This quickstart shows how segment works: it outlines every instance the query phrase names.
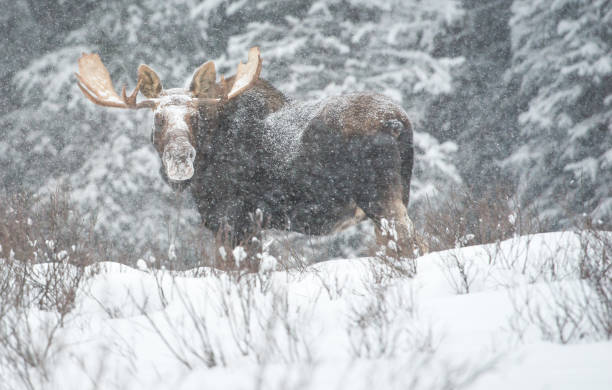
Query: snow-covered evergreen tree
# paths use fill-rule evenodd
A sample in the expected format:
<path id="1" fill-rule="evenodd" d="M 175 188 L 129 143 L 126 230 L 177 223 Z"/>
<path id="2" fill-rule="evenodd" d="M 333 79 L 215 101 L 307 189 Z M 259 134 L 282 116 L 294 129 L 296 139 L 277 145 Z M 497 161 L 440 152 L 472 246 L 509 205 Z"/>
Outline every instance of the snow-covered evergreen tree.
<path id="1" fill-rule="evenodd" d="M 456 163 L 464 182 L 476 197 L 499 196 L 498 190 L 512 191 L 513 185 L 506 172 L 501 169 L 500 162 L 510 154 L 517 129 L 516 88 L 502 77 L 510 67 L 512 55 L 509 25 L 511 2 L 496 0 L 462 0 L 463 16 L 447 26 L 444 32 L 438 36 L 434 53 L 438 56 L 453 57 L 462 57 L 466 60 L 452 71 L 452 92 L 439 94 L 426 109 L 425 129 L 442 141 L 451 140 L 458 144 Z"/>
<path id="2" fill-rule="evenodd" d="M 5 172 L 2 179 L 28 183 L 30 190 L 50 190 L 60 182 L 66 182 L 72 187 L 75 200 L 90 209 L 98 209 L 99 227 L 122 239 L 122 244 L 133 245 L 148 239 L 168 239 L 164 220 L 175 211 L 172 193 L 160 179 L 158 158 L 150 145 L 149 136 L 152 124 L 151 112 L 100 108 L 85 100 L 75 84 L 76 61 L 82 52 L 99 52 L 117 88 L 124 84 L 134 87 L 137 66 L 146 62 L 158 71 L 166 86 L 182 86 L 193 70 L 207 59 L 207 47 L 211 40 L 206 34 L 206 19 L 200 16 L 211 12 L 194 1 L 176 4 L 151 0 L 134 4 L 115 1 L 100 3 L 90 14 L 85 24 L 69 33 L 60 47 L 31 61 L 27 67 L 16 74 L 13 80 L 21 94 L 22 102 L 20 109 L 3 118 L 11 125 L 3 146 L 6 152 L 2 157 L 13 167 L 13 172 Z"/>
<path id="3" fill-rule="evenodd" d="M 537 206 L 542 216 L 555 225 L 568 225 L 571 214 L 588 213 L 596 219 L 609 224 L 612 216 L 612 86 L 612 3 L 605 0 L 578 1 L 516 0 L 512 6 L 513 16 L 511 20 L 513 52 L 513 67 L 508 75 L 520 83 L 519 99 L 522 109 L 519 118 L 521 132 L 516 141 L 516 147 L 506 163 L 516 174 L 519 180 L 518 193 L 524 203 Z"/>

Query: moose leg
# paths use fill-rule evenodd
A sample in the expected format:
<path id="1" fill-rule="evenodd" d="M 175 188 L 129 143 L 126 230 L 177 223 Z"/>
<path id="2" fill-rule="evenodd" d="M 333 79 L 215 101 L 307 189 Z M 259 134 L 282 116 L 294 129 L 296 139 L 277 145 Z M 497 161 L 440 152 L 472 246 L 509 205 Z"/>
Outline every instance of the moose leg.
<path id="1" fill-rule="evenodd" d="M 378 246 L 384 246 L 388 254 L 394 256 L 398 255 L 402 257 L 414 257 L 418 247 L 415 242 L 415 235 L 414 226 L 407 213 L 407 209 L 401 200 L 401 193 L 399 193 L 399 198 L 394 196 L 389 199 L 382 199 L 377 202 L 371 202 L 369 210 L 364 210 L 369 217 L 375 222 L 376 241 Z"/>
<path id="2" fill-rule="evenodd" d="M 414 257 L 416 253 L 415 238 L 414 226 L 407 213 L 407 210 L 401 199 L 394 199 L 387 203 L 385 208 L 382 212 L 383 216 L 376 218 L 380 220 L 376 225 L 377 243 L 380 245 L 386 245 L 390 252 L 395 255 L 396 253 L 403 257 Z M 395 241 L 396 249 L 388 244 L 390 240 Z M 383 224 L 383 217 L 386 222 Z"/>
<path id="3" fill-rule="evenodd" d="M 214 216 L 205 221 L 205 225 L 214 233 L 215 237 L 214 266 L 227 270 L 236 269 L 245 270 L 249 272 L 255 272 L 259 270 L 259 261 L 258 254 L 260 254 L 263 248 L 263 233 L 262 228 L 263 218 L 263 214 L 256 212 L 255 213 L 231 214 L 227 216 Z"/>
<path id="4" fill-rule="evenodd" d="M 389 134 L 378 134 L 353 141 L 351 149 L 355 157 L 353 171 L 353 195 L 357 204 L 376 225 L 377 244 L 388 247 L 396 244 L 397 248 L 388 248 L 392 251 L 394 250 L 403 257 L 414 257 L 414 227 L 408 216 L 406 207 L 403 203 L 403 189 L 401 171 L 401 158 L 397 140 Z M 388 244 L 392 238 L 395 244 Z"/>

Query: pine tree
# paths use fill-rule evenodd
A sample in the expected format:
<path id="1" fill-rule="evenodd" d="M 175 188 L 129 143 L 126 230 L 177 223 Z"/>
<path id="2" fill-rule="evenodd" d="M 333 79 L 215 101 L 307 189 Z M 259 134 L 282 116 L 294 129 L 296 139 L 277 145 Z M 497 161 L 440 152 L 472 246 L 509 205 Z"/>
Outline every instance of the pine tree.
<path id="1" fill-rule="evenodd" d="M 462 0 L 464 16 L 448 26 L 445 32 L 439 35 L 434 54 L 440 56 L 464 58 L 464 62 L 452 71 L 453 92 L 438 95 L 427 108 L 425 128 L 441 140 L 451 140 L 458 143 L 456 164 L 465 183 L 475 197 L 499 196 L 498 191 L 503 187 L 505 191 L 512 192 L 513 186 L 508 174 L 500 167 L 500 162 L 510 154 L 514 137 L 517 131 L 516 89 L 513 84 L 506 81 L 503 76 L 511 64 L 511 44 L 509 26 L 511 2 L 497 0 Z"/>
<path id="2" fill-rule="evenodd" d="M 519 194 L 523 203 L 536 206 L 552 226 L 567 226 L 573 214 L 588 213 L 596 220 L 609 224 L 612 216 L 612 89 L 612 3 L 604 0 L 578 1 L 562 0 L 551 3 L 547 1 L 516 0 L 512 8 L 513 14 L 511 22 L 513 50 L 513 65 L 509 75 L 520 84 L 519 98 L 522 109 L 519 118 L 521 132 L 512 155 L 505 161 L 519 179 Z"/>
<path id="3" fill-rule="evenodd" d="M 8 169 L 0 174 L 4 186 L 13 189 L 20 182 L 23 189 L 44 192 L 63 182 L 73 189 L 73 198 L 87 209 L 97 209 L 99 227 L 117 237 L 121 245 L 134 245 L 149 239 L 168 239 L 163 222 L 174 210 L 171 192 L 159 177 L 159 160 L 149 144 L 149 136 L 152 123 L 150 112 L 105 109 L 94 105 L 82 97 L 74 78 L 77 60 L 82 52 L 96 52 L 100 54 L 117 88 L 124 84 L 133 87 L 136 79 L 136 69 L 140 63 L 148 63 L 162 76 L 164 85 L 169 87 L 182 86 L 193 70 L 207 59 L 206 45 L 212 44 L 206 35 L 208 9 L 204 9 L 195 1 L 178 4 L 148 0 L 136 4 L 117 1 L 98 3 L 96 8 L 90 12 L 84 25 L 71 31 L 56 48 L 34 59 L 13 77 L 14 88 L 20 92 L 19 109 L 1 118 L 8 135 L 0 146 L 3 150 L 0 160 Z"/>

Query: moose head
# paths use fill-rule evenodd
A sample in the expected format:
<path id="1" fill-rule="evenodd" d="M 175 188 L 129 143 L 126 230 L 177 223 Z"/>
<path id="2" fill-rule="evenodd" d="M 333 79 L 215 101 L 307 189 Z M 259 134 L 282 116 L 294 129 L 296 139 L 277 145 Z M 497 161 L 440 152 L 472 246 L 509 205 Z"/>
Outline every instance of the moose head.
<path id="1" fill-rule="evenodd" d="M 136 86 L 132 93 L 128 96 L 124 85 L 120 97 L 115 90 L 108 71 L 97 54 L 83 54 L 78 62 L 77 83 L 84 95 L 94 103 L 101 106 L 128 109 L 150 108 L 154 111 L 154 127 L 150 138 L 162 161 L 162 171 L 170 183 L 178 185 L 191 179 L 194 174 L 194 161 L 196 157 L 196 139 L 198 126 L 193 125 L 202 112 L 209 113 L 203 121 L 214 121 L 216 113 L 220 107 L 241 94 L 254 84 L 259 77 L 262 62 L 258 46 L 249 50 L 247 63 L 238 65 L 237 73 L 228 82 L 221 76 L 221 82 L 217 83 L 214 63 L 208 60 L 195 71 L 188 89 L 180 88 L 164 89 L 159 76 L 147 65 L 140 65 L 138 69 L 138 78 Z M 145 100 L 137 102 L 138 91 L 145 96 Z"/>

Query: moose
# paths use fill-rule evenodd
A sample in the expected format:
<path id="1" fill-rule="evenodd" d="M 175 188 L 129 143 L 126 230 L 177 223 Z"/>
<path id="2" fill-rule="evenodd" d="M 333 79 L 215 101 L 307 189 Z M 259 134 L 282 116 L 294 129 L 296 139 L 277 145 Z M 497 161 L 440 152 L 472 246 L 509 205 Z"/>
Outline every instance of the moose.
<path id="1" fill-rule="evenodd" d="M 120 96 L 115 90 L 108 71 L 97 54 L 83 54 L 78 62 L 77 84 L 87 99 L 100 106 L 130 109 L 150 108 L 155 112 L 151 140 L 161 160 L 161 176 L 176 191 L 189 187 L 205 226 L 214 232 L 229 228 L 236 244 L 250 235 L 252 212 L 260 209 L 268 219 L 268 227 L 318 235 L 328 234 L 352 221 L 368 218 L 374 221 L 378 239 L 382 241 L 387 223 L 394 223 L 400 251 L 410 256 L 413 230 L 407 211 L 413 162 L 413 135 L 410 121 L 403 109 L 384 96 L 372 93 L 359 93 L 327 98 L 314 102 L 294 102 L 260 77 L 262 62 L 258 46 L 249 50 L 247 64 L 240 63 L 234 76 L 218 81 L 214 64 L 211 60 L 197 68 L 188 88 L 163 89 L 159 76 L 148 65 L 139 65 L 136 87 L 128 97 L 125 85 Z M 137 102 L 139 92 L 147 99 Z"/>

